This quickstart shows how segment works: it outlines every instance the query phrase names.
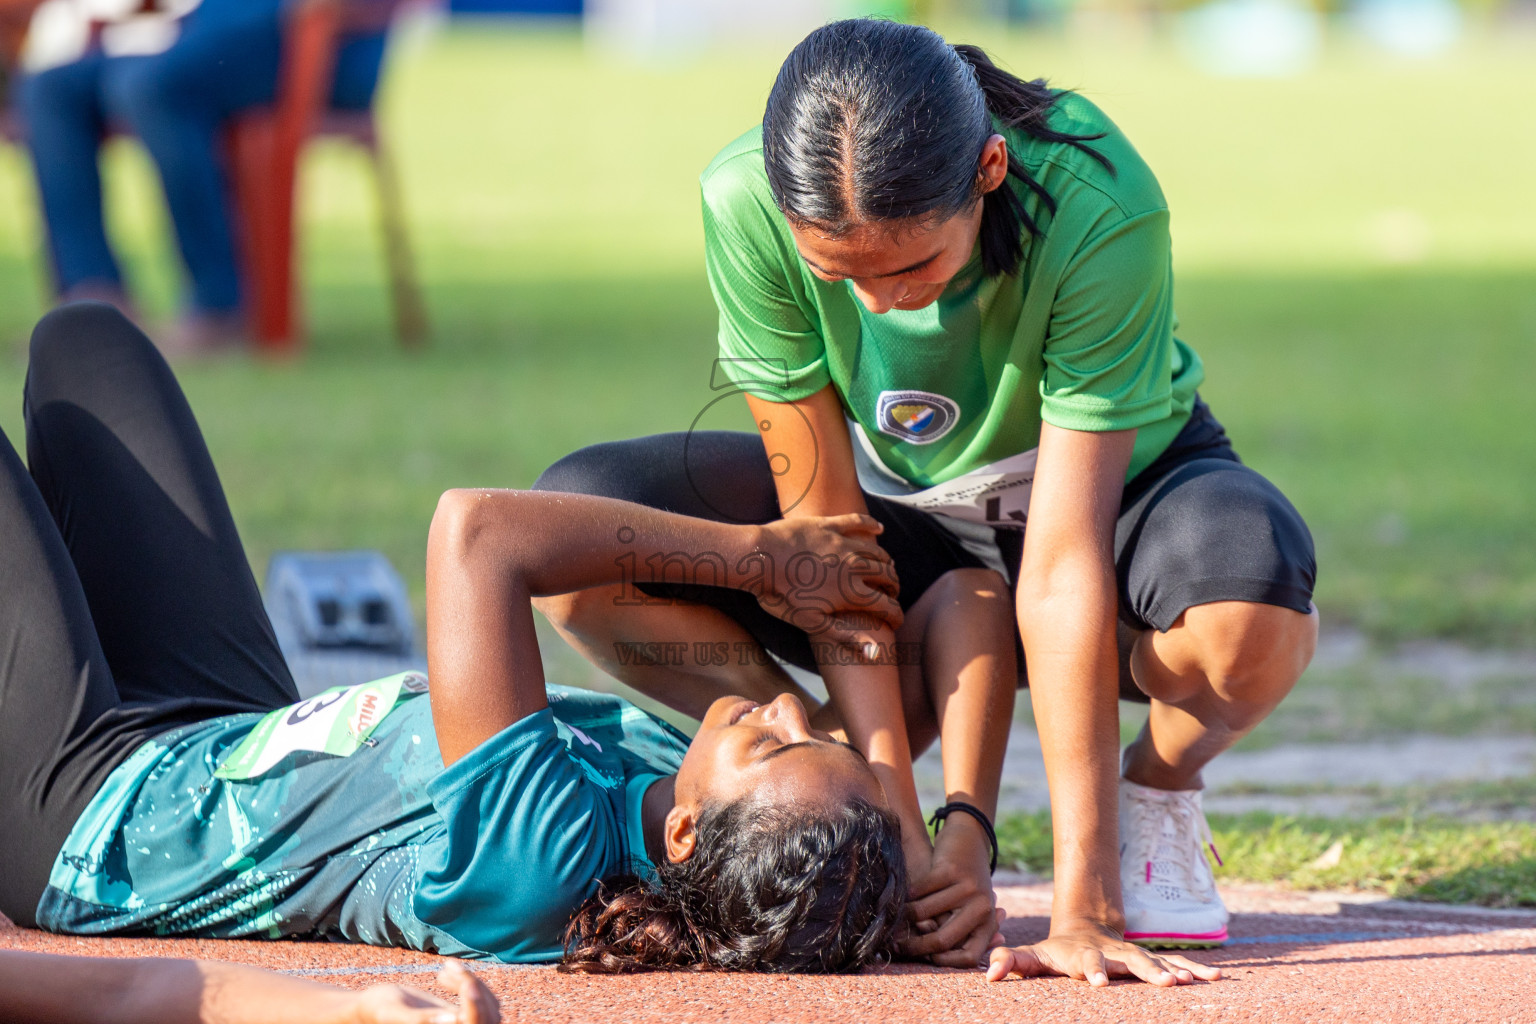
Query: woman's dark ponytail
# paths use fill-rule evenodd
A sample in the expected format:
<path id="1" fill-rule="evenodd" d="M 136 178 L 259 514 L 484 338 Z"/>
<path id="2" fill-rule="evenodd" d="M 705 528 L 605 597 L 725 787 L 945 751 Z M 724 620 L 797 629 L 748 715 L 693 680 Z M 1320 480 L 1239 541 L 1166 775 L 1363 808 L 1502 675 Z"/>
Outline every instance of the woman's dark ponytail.
<path id="1" fill-rule="evenodd" d="M 1049 113 L 1061 94 L 1041 80 L 1024 81 L 997 67 L 978 46 L 951 46 L 929 28 L 875 19 L 850 19 L 829 24 L 807 36 L 787 58 L 770 93 L 763 124 L 765 166 L 775 201 L 786 217 L 836 235 L 864 222 L 953 216 L 978 198 L 980 150 L 993 132 L 992 121 L 1039 139 L 1079 147 L 1113 172 L 1109 160 L 1086 144 L 1103 136 L 1062 133 L 1048 127 Z M 1016 273 L 1023 254 L 1023 232 L 1042 233 L 1017 192 L 1006 184 L 985 195 L 980 241 L 984 272 L 993 275 Z M 1008 170 L 1054 214 L 1053 199 L 1010 151 Z"/>
<path id="2" fill-rule="evenodd" d="M 576 913 L 566 931 L 562 972 L 623 973 L 672 969 L 815 973 L 846 973 L 890 956 L 907 895 L 899 825 L 889 813 L 858 799 L 829 811 L 757 806 L 744 801 L 702 811 L 696 824 L 695 853 L 685 861 L 659 863 L 655 881 L 626 876 L 609 879 Z"/>
<path id="3" fill-rule="evenodd" d="M 1101 138 L 1103 134 L 1086 136 L 1058 132 L 1048 127 L 1049 112 L 1063 93 L 1050 89 L 1044 79 L 1025 81 L 999 68 L 980 47 L 959 43 L 952 48 L 972 68 L 985 97 L 988 110 L 1002 125 L 1039 139 L 1066 144 L 1084 151 L 1113 173 L 1114 168 L 1109 159 L 1085 143 Z M 1014 273 L 1023 256 L 1023 230 L 1035 235 L 1042 233 L 1038 224 L 1030 217 L 1017 193 L 1005 185 L 985 195 L 980 236 L 984 267 L 987 274 Z M 1054 216 L 1056 202 L 1010 150 L 1008 157 L 1008 174 L 1018 179 L 1041 200 L 1042 205 Z"/>

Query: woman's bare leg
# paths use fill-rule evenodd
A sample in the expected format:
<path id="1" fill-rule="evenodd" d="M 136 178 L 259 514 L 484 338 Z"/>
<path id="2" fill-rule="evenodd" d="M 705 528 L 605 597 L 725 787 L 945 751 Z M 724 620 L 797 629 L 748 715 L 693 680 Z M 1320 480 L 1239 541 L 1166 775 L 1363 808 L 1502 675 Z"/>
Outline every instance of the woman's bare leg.
<path id="1" fill-rule="evenodd" d="M 1131 672 L 1138 686 L 1152 698 L 1150 716 L 1139 737 L 1124 751 L 1124 776 L 1132 782 L 1166 791 L 1201 788 L 1201 769 L 1263 720 L 1293 688 L 1315 653 L 1320 619 L 1315 607 L 1307 614 L 1271 605 L 1228 600 L 1189 608 L 1166 634 L 1148 630 L 1137 638 L 1131 654 Z"/>

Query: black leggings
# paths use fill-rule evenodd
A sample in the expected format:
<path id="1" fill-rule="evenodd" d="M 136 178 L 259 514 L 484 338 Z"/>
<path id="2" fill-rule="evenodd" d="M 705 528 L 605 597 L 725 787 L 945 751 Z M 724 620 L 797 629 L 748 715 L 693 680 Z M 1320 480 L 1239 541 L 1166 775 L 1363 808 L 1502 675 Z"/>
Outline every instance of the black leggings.
<path id="1" fill-rule="evenodd" d="M 141 332 L 109 305 L 82 303 L 60 308 L 42 319 L 33 334 L 24 403 L 28 472 L 7 440 L 0 438 L 0 911 L 17 923 L 29 926 L 62 842 L 107 775 L 148 738 L 180 725 L 232 713 L 269 710 L 299 699 L 265 611 L 218 478 L 195 419 L 168 365 Z"/>
<path id="2" fill-rule="evenodd" d="M 1133 684 L 1126 660 L 1133 631 L 1170 628 L 1187 607 L 1218 601 L 1247 601 L 1309 611 L 1316 567 L 1312 538 L 1299 513 L 1273 484 L 1238 460 L 1223 427 L 1198 399 L 1190 420 L 1165 452 L 1126 485 L 1114 543 L 1122 631 L 1121 698 L 1146 703 L 1147 697 Z M 754 434 L 713 431 L 656 435 L 586 447 L 554 463 L 534 485 L 536 489 L 605 495 L 687 515 L 737 522 L 767 522 L 780 516 L 773 475 L 760 439 Z M 879 542 L 892 558 L 900 580 L 899 603 L 907 610 L 947 571 L 987 565 L 932 515 L 866 492 L 868 511 L 885 526 Z M 693 584 L 640 584 L 648 595 L 714 606 L 735 620 L 777 658 L 809 671 L 816 668 L 808 636 L 767 612 L 746 592 Z M 1022 555 L 1022 529 L 998 529 L 994 539 L 1013 586 Z M 1028 685 L 1022 648 L 1015 637 L 1021 685 Z"/>

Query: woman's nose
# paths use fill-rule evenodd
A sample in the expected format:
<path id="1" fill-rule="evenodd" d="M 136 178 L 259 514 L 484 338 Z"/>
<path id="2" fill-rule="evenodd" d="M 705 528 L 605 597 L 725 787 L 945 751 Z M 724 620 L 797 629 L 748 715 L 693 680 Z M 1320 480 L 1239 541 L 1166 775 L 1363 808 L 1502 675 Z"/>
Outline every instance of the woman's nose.
<path id="1" fill-rule="evenodd" d="M 861 303 L 873 314 L 882 314 L 891 310 L 905 287 L 898 282 L 874 281 L 862 281 L 858 279 L 850 279 L 850 285 Z"/>
<path id="2" fill-rule="evenodd" d="M 768 721 L 784 729 L 791 742 L 800 742 L 810 737 L 809 721 L 803 704 L 791 694 L 782 693 L 768 706 Z"/>

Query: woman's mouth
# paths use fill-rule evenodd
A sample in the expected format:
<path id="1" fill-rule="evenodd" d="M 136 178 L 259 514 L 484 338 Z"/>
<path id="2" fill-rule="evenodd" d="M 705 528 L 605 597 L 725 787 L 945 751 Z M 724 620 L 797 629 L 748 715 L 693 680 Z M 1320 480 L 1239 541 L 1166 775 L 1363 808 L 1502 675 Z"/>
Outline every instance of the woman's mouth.
<path id="1" fill-rule="evenodd" d="M 728 717 L 727 725 L 735 725 L 745 716 L 761 707 L 758 703 L 748 700 L 743 700 L 733 708 Z"/>

